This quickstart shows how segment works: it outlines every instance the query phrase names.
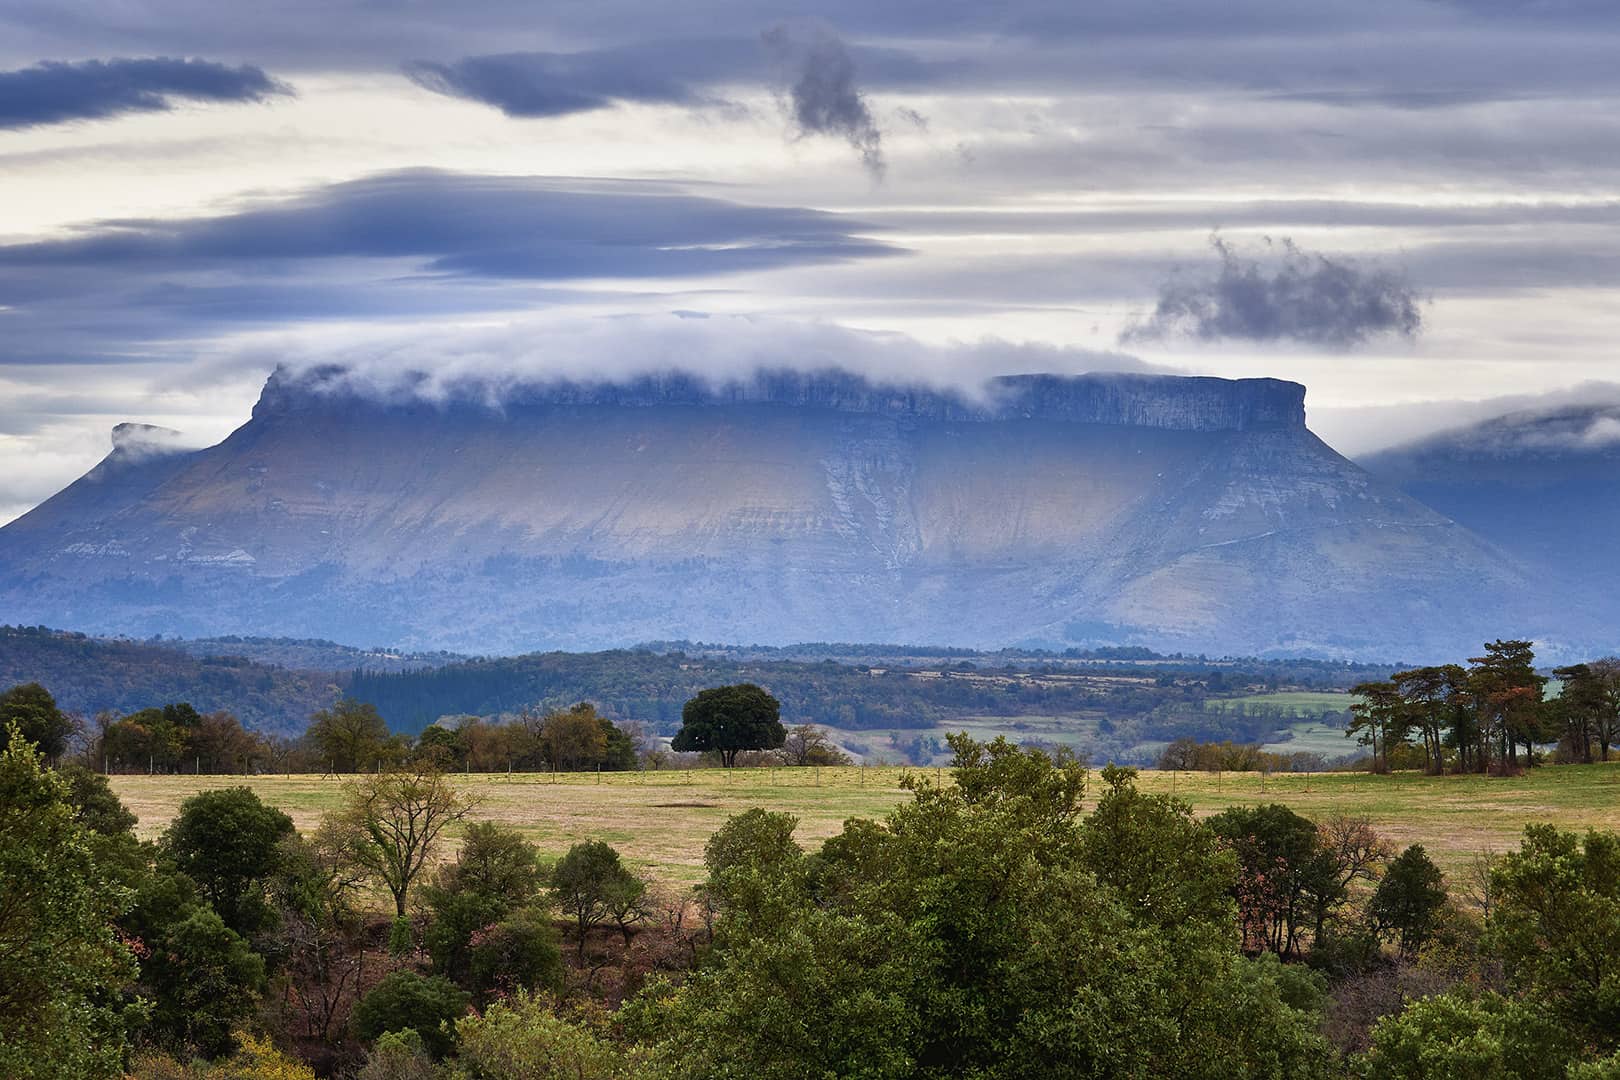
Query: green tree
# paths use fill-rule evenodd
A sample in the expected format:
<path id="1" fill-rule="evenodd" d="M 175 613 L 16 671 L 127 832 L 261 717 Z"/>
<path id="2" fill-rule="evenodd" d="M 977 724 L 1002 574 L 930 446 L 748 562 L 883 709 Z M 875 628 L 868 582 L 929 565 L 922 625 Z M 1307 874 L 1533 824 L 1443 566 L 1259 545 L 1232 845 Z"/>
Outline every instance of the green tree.
<path id="1" fill-rule="evenodd" d="M 467 826 L 456 859 L 443 868 L 435 883 L 438 887 L 447 891 L 468 892 L 498 898 L 508 909 L 527 905 L 537 897 L 545 881 L 538 849 L 515 829 L 495 822 L 476 822 Z"/>
<path id="2" fill-rule="evenodd" d="M 1447 901 L 1442 873 L 1420 845 L 1414 844 L 1401 853 L 1389 866 L 1369 901 L 1368 910 L 1378 934 L 1394 933 L 1402 958 L 1413 959 L 1432 935 Z"/>
<path id="3" fill-rule="evenodd" d="M 1502 855 L 1491 872 L 1495 901 L 1490 920 L 1490 932 L 1504 961 L 1511 984 L 1540 1003 L 1579 1039 L 1604 1054 L 1620 1050 L 1620 964 L 1616 960 L 1620 931 L 1620 833 L 1590 831 L 1583 837 L 1545 825 L 1527 826 L 1520 850 Z"/>
<path id="4" fill-rule="evenodd" d="M 1101 771 L 1105 789 L 1081 834 L 1081 860 L 1089 870 L 1123 897 L 1139 920 L 1170 931 L 1196 927 L 1194 932 L 1206 934 L 1232 925 L 1237 914 L 1230 895 L 1237 878 L 1237 859 L 1223 847 L 1217 834 L 1197 821 L 1186 803 L 1161 795 L 1145 795 L 1135 787 L 1136 771 L 1111 765 Z"/>
<path id="5" fill-rule="evenodd" d="M 1312 1030 L 1315 1018 L 1288 1005 L 1273 971 L 1239 956 L 1232 934 L 1167 935 L 1152 917 L 1139 920 L 1125 899 L 1086 867 L 1079 800 L 1085 769 L 999 740 L 986 747 L 954 735 L 954 785 L 912 778 L 913 799 L 880 822 L 853 821 L 815 857 L 794 855 L 775 844 L 724 869 L 729 879 L 753 878 L 746 893 L 760 901 L 726 908 L 707 959 L 677 993 L 654 985 L 626 1009 L 626 1027 L 652 1045 L 653 1066 L 675 1077 L 972 1076 L 988 1080 L 1019 1077 L 1323 1076 L 1330 1054 Z"/>
<path id="6" fill-rule="evenodd" d="M 1468 681 L 1470 694 L 1475 706 L 1481 739 L 1495 741 L 1499 761 L 1509 769 L 1517 765 L 1517 748 L 1522 745 L 1526 752 L 1526 765 L 1534 765 L 1534 744 L 1548 735 L 1542 693 L 1546 678 L 1535 672 L 1533 642 L 1521 640 L 1498 640 L 1486 644 L 1484 655 L 1469 659 Z"/>
<path id="7" fill-rule="evenodd" d="M 427 726 L 418 737 L 416 743 L 417 756 L 447 770 L 461 767 L 467 760 L 467 749 L 461 732 L 436 723 Z"/>
<path id="8" fill-rule="evenodd" d="M 1563 1034 L 1549 1017 L 1532 1006 L 1488 993 L 1475 997 L 1460 991 L 1413 1000 L 1402 1010 L 1379 1021 L 1372 1031 L 1371 1046 L 1360 1062 L 1366 1080 L 1564 1080 L 1573 1055 Z"/>
<path id="9" fill-rule="evenodd" d="M 1406 741 L 1411 727 L 1410 713 L 1396 683 L 1388 680 L 1363 682 L 1352 688 L 1351 692 L 1357 699 L 1350 708 L 1352 718 L 1346 729 L 1347 736 L 1356 735 L 1358 744 L 1370 747 L 1374 772 L 1389 772 L 1390 750 Z"/>
<path id="10" fill-rule="evenodd" d="M 433 1057 L 444 1057 L 455 1048 L 455 1024 L 466 1012 L 470 996 L 450 981 L 439 976 L 424 976 L 408 971 L 396 971 L 383 979 L 359 1001 L 354 1010 L 353 1019 L 356 1032 L 365 1042 L 373 1042 L 386 1032 L 415 1031 Z"/>
<path id="11" fill-rule="evenodd" d="M 348 773 L 371 767 L 378 762 L 389 734 L 387 724 L 373 705 L 345 697 L 329 708 L 318 711 L 312 716 L 306 737 L 334 772 Z"/>
<path id="12" fill-rule="evenodd" d="M 793 838 L 799 819 L 791 814 L 769 811 L 756 807 L 730 818 L 705 842 L 704 863 L 709 872 L 711 886 L 719 887 L 724 875 L 732 868 L 741 866 L 754 867 L 791 863 L 803 856 L 803 851 Z"/>
<path id="13" fill-rule="evenodd" d="M 204 791 L 185 800 L 164 836 L 163 846 L 178 870 L 195 881 L 209 901 L 231 929 L 250 934 L 262 928 L 269 916 L 266 887 L 277 867 L 283 841 L 296 832 L 291 818 L 277 808 L 264 804 L 250 788 L 238 787 Z"/>
<path id="14" fill-rule="evenodd" d="M 745 750 L 777 749 L 784 744 L 786 732 L 780 720 L 780 704 L 777 699 L 757 685 L 746 683 L 708 689 L 700 692 L 685 704 L 682 714 L 682 726 L 671 743 L 672 749 L 682 752 L 693 751 L 718 753 L 725 767 L 734 767 L 737 754 Z"/>
<path id="15" fill-rule="evenodd" d="M 603 749 L 600 765 L 604 770 L 621 771 L 631 771 L 637 769 L 640 763 L 637 739 L 630 731 L 615 724 L 605 717 L 599 717 L 598 721 L 603 737 Z"/>
<path id="16" fill-rule="evenodd" d="M 433 1059 L 420 1036 L 414 1029 L 407 1029 L 397 1032 L 385 1032 L 377 1038 L 355 1080 L 448 1080 L 446 1073 Z"/>
<path id="17" fill-rule="evenodd" d="M 1553 674 L 1562 681 L 1562 691 L 1550 705 L 1559 728 L 1562 740 L 1574 753 L 1576 759 L 1586 763 L 1593 762 L 1592 748 L 1607 715 L 1613 708 L 1610 691 L 1603 676 L 1589 664 L 1577 664 L 1556 668 Z"/>
<path id="18" fill-rule="evenodd" d="M 1609 657 L 1592 662 L 1588 665 L 1606 691 L 1608 706 L 1597 718 L 1594 735 L 1599 744 L 1602 761 L 1608 761 L 1610 748 L 1620 742 L 1620 657 Z"/>
<path id="19" fill-rule="evenodd" d="M 430 763 L 419 763 L 358 777 L 346 785 L 341 806 L 323 822 L 329 842 L 343 847 L 351 860 L 387 888 L 395 901 L 397 917 L 406 917 L 409 890 L 437 848 L 444 829 L 466 818 L 476 807 L 475 800 L 458 792 L 450 781 Z"/>
<path id="20" fill-rule="evenodd" d="M 13 721 L 0 760 L 0 1075 L 25 1080 L 121 1077 L 127 1023 L 135 1018 L 113 1004 L 135 975 L 134 957 L 114 933 L 113 921 L 127 906 L 130 895 L 96 864 L 88 830 L 75 821 L 65 782 L 44 768 L 35 743 Z"/>
<path id="21" fill-rule="evenodd" d="M 1300 954 L 1306 930 L 1321 929 L 1330 910 L 1343 901 L 1346 885 L 1338 873 L 1338 863 L 1323 845 L 1317 825 L 1280 803 L 1254 807 L 1233 807 L 1209 819 L 1207 826 L 1226 841 L 1238 858 L 1239 871 L 1235 893 L 1245 940 L 1250 947 L 1268 949 L 1286 958 Z"/>
<path id="22" fill-rule="evenodd" d="M 57 770 L 58 776 L 66 783 L 68 800 L 73 809 L 74 819 L 88 830 L 102 836 L 119 836 L 131 833 L 138 820 L 121 802 L 111 788 L 105 776 L 76 763 L 70 763 Z"/>
<path id="23" fill-rule="evenodd" d="M 1401 700 L 1406 716 L 1422 737 L 1428 772 L 1444 772 L 1446 737 L 1451 732 L 1463 701 L 1466 671 L 1457 664 L 1416 668 L 1395 673 L 1390 680 Z M 1471 740 L 1452 740 L 1463 751 L 1458 765 L 1466 770 L 1466 750 Z"/>
<path id="24" fill-rule="evenodd" d="M 265 961 L 208 906 L 200 904 L 144 943 L 147 953 L 141 965 L 141 986 L 155 999 L 148 1032 L 157 1043 L 177 1052 L 193 1049 L 211 1058 L 231 1052 L 236 1047 L 235 1032 L 253 1015 L 265 982 Z"/>
<path id="25" fill-rule="evenodd" d="M 0 695 L 0 749 L 4 749 L 11 739 L 13 725 L 21 737 L 34 744 L 46 759 L 57 759 L 66 751 L 67 741 L 73 730 L 73 720 L 59 709 L 53 696 L 38 682 L 15 685 Z"/>
<path id="26" fill-rule="evenodd" d="M 278 915 L 274 932 L 267 943 L 267 952 L 276 962 L 277 974 L 285 985 L 284 1001 L 290 1030 L 301 1021 L 301 1037 L 322 1044 L 336 1040 L 364 972 L 367 921 L 360 910 L 359 895 L 364 885 L 363 871 L 351 862 L 347 849 L 327 831 L 318 830 L 309 840 L 296 834 L 283 841 L 270 893 Z"/>
<path id="27" fill-rule="evenodd" d="M 552 870 L 551 887 L 555 901 L 575 924 L 577 939 L 577 956 L 583 962 L 588 932 L 645 893 L 646 884 L 624 865 L 617 851 L 602 841 L 588 841 L 574 844 Z"/>

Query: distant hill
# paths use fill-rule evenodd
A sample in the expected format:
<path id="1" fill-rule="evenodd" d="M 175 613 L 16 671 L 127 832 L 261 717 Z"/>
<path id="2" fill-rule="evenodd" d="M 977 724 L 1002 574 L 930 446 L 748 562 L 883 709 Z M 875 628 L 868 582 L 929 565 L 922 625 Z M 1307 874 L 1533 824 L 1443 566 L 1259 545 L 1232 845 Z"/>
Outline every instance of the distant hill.
<path id="1" fill-rule="evenodd" d="M 140 637 L 251 635 L 399 643 L 408 649 L 498 653 L 625 646 L 650 639 L 899 641 L 979 647 L 1141 645 L 1164 651 L 1441 660 L 1505 631 L 1581 641 L 1600 635 L 1578 597 L 1551 587 L 1450 519 L 1373 478 L 1323 444 L 1304 426 L 1304 387 L 1289 382 L 1132 375 L 1018 376 L 991 381 L 981 397 L 869 382 L 841 373 L 772 372 L 718 387 L 678 374 L 621 383 L 462 387 L 443 400 L 419 397 L 409 383 L 379 390 L 338 369 L 273 375 L 249 421 L 218 446 L 180 454 L 129 434 L 102 466 L 0 532 L 0 607 L 10 618 Z"/>
<path id="2" fill-rule="evenodd" d="M 462 654 L 446 652 L 414 652 L 384 647 L 358 648 L 320 639 L 305 639 L 226 636 L 197 639 L 173 638 L 150 639 L 149 643 L 179 650 L 197 657 L 242 657 L 262 664 L 311 671 L 346 672 L 361 670 L 376 672 L 397 672 L 427 669 L 470 659 Z"/>
<path id="3" fill-rule="evenodd" d="M 1369 456 L 1361 462 L 1372 474 L 1452 518 L 1537 571 L 1550 583 L 1570 582 L 1584 594 L 1610 627 L 1609 648 L 1620 642 L 1620 444 L 1620 402 L 1512 413 Z"/>
<path id="4" fill-rule="evenodd" d="M 230 710 L 250 729 L 295 736 L 305 730 L 310 714 L 335 700 L 344 676 L 269 666 L 238 657 L 196 657 L 169 644 L 97 639 L 76 633 L 37 628 L 0 626 L 0 689 L 22 682 L 39 682 L 49 689 L 63 708 L 89 717 L 104 709 L 122 713 L 184 700 L 203 712 Z"/>

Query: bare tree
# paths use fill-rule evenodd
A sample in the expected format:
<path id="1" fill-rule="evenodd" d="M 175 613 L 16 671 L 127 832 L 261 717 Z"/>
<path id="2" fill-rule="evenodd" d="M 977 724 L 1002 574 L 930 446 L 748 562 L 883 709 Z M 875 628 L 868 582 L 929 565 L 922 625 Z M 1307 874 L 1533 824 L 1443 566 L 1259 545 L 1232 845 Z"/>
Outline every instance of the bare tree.
<path id="1" fill-rule="evenodd" d="M 1476 853 L 1465 867 L 1461 875 L 1461 891 L 1464 897 L 1479 910 L 1483 918 L 1489 919 L 1494 906 L 1495 896 L 1493 873 L 1500 861 L 1500 854 L 1483 848 Z"/>
<path id="2" fill-rule="evenodd" d="M 1370 883 L 1375 881 L 1393 854 L 1391 847 L 1376 831 L 1368 817 L 1337 814 L 1318 824 L 1318 835 L 1323 851 L 1331 862 L 1334 876 L 1333 887 L 1325 890 L 1316 899 L 1314 918 L 1314 934 L 1320 940 L 1333 909 L 1347 894 L 1350 887 L 1358 880 Z"/>
<path id="3" fill-rule="evenodd" d="M 409 889 L 426 864 L 445 828 L 469 816 L 477 801 L 458 791 L 434 765 L 424 762 L 359 777 L 345 786 L 343 805 L 322 826 L 331 829 L 354 863 L 385 885 L 395 899 L 397 916 L 405 916 Z"/>
<path id="4" fill-rule="evenodd" d="M 791 766 L 846 765 L 851 764 L 851 758 L 836 746 L 823 729 L 811 724 L 800 724 L 789 729 L 782 746 L 776 753 L 784 763 Z"/>

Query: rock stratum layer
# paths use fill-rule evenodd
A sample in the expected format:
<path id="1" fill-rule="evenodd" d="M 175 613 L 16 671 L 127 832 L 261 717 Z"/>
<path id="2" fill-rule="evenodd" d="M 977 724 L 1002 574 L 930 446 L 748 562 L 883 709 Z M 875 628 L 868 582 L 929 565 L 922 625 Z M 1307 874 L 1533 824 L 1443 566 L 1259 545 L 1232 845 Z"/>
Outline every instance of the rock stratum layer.
<path id="1" fill-rule="evenodd" d="M 1404 657 L 1454 654 L 1499 633 L 1596 634 L 1573 607 L 1471 531 L 1375 479 L 1319 441 L 1304 425 L 1304 388 L 1290 382 L 1141 376 L 1021 376 L 994 380 L 977 396 L 874 384 L 843 374 L 769 374 L 716 388 L 680 374 L 620 384 L 562 383 L 426 395 L 426 382 L 367 388 L 339 368 L 272 376 L 250 421 L 217 446 L 194 452 L 115 453 L 80 481 L 0 531 L 0 600 L 13 621 L 136 634 L 268 634 L 487 652 L 603 647 L 666 638 L 766 643 L 835 640 L 973 645 L 1139 643 L 1170 649 Z"/>

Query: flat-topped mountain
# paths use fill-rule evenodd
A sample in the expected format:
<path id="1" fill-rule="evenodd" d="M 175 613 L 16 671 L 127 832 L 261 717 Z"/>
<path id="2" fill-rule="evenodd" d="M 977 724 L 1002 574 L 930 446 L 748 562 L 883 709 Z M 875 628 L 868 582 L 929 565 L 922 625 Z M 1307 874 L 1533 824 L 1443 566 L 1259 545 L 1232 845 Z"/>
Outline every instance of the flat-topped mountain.
<path id="1" fill-rule="evenodd" d="M 1562 601 L 1477 536 L 1338 456 L 1304 426 L 1304 388 L 1290 382 L 1129 375 L 1021 376 L 993 380 L 977 395 L 871 383 L 848 374 L 773 372 L 717 386 L 679 373 L 627 382 L 463 387 L 448 395 L 406 378 L 379 389 L 338 368 L 273 375 L 249 421 L 214 448 L 151 458 L 119 475 L 107 463 L 0 532 L 0 601 L 14 622 L 48 622 L 102 632 L 284 635 L 484 652 L 597 647 L 668 638 L 733 641 L 887 640 L 968 645 L 1134 643 L 1189 650 L 1389 656 L 1449 655 L 1504 632 L 1594 632 Z"/>

